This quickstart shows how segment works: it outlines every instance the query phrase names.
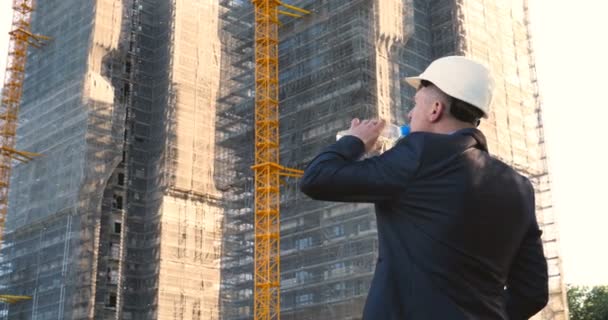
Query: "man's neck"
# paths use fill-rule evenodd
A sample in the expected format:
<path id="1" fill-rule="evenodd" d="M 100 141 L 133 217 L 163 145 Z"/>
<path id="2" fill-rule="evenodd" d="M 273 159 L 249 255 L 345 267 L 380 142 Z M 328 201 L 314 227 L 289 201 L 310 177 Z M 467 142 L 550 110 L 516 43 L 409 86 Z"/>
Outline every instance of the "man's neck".
<path id="1" fill-rule="evenodd" d="M 450 122 L 439 123 L 433 128 L 432 132 L 440 134 L 450 134 L 459 130 L 469 128 L 474 128 L 476 127 L 472 124 L 466 123 L 458 121 L 448 121 Z"/>

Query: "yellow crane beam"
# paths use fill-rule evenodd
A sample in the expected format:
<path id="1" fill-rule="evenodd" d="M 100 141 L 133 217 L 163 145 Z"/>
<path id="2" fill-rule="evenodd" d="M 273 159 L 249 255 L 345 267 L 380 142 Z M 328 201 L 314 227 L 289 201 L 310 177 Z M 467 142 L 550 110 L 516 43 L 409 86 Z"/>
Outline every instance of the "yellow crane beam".
<path id="1" fill-rule="evenodd" d="M 253 167 L 255 180 L 254 223 L 255 240 L 254 263 L 254 320 L 269 320 L 280 319 L 280 176 L 296 177 L 302 174 L 302 170 L 290 169 L 279 165 L 279 60 L 278 45 L 279 41 L 278 28 L 280 23 L 279 14 L 286 14 L 293 17 L 301 17 L 300 14 L 279 10 L 280 5 L 303 14 L 311 13 L 306 10 L 283 4 L 277 0 L 253 0 L 255 24 L 255 163 Z"/>
<path id="2" fill-rule="evenodd" d="M 30 300 L 31 300 L 31 297 L 27 296 L 11 295 L 0 295 L 0 303 L 7 303 L 11 304 L 23 301 Z"/>

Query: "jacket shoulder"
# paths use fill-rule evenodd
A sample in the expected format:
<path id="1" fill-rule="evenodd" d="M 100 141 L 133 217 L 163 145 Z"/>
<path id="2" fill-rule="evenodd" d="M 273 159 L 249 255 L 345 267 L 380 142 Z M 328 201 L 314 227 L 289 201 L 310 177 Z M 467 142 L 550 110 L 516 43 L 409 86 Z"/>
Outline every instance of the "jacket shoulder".
<path id="1" fill-rule="evenodd" d="M 476 140 L 471 136 L 458 134 L 440 134 L 424 132 L 416 133 L 411 134 L 412 143 L 417 145 L 417 149 L 420 155 L 420 161 L 426 164 L 430 164 L 443 161 L 461 153 L 470 148 L 474 148 L 479 145 Z"/>

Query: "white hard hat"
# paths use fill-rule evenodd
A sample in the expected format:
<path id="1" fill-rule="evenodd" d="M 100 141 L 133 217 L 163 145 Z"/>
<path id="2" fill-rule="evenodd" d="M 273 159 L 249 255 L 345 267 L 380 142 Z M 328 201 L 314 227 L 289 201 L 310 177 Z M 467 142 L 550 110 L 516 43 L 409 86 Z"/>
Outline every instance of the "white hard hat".
<path id="1" fill-rule="evenodd" d="M 489 71 L 484 65 L 463 56 L 447 56 L 436 60 L 431 63 L 423 73 L 416 77 L 407 77 L 405 80 L 414 87 L 418 89 L 422 80 L 429 81 L 445 93 L 452 97 L 468 103 L 480 109 L 484 114 L 484 118 L 488 117 L 494 84 Z"/>

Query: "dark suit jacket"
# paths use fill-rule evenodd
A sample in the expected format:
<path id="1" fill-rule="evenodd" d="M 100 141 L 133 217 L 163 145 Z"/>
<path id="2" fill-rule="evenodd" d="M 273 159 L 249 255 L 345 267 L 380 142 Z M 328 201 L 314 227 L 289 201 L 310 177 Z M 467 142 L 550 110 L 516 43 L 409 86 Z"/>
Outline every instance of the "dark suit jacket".
<path id="1" fill-rule="evenodd" d="M 535 215 L 534 191 L 530 182 L 507 165 L 488 154 L 485 138 L 477 129 L 464 129 L 449 135 L 416 132 L 399 141 L 394 148 L 377 157 L 356 161 L 365 151 L 361 140 L 353 136 L 346 136 L 326 149 L 309 164 L 301 181 L 301 191 L 314 199 L 332 201 L 375 203 L 379 243 L 379 257 L 363 315 L 364 320 L 408 319 L 527 319 L 543 308 L 548 301 L 548 276 L 539 229 Z"/>

